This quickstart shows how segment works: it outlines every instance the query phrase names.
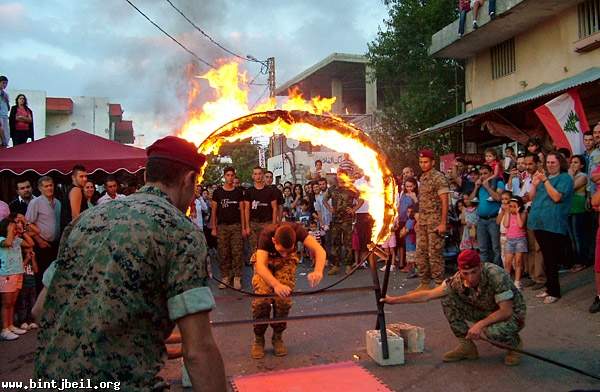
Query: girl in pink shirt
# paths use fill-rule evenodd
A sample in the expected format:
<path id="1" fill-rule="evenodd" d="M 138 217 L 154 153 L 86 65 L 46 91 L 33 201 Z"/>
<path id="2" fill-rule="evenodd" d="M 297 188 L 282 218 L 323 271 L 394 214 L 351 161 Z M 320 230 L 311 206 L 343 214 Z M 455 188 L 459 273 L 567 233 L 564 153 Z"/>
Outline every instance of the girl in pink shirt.
<path id="1" fill-rule="evenodd" d="M 493 178 L 495 177 L 503 179 L 503 169 L 502 164 L 499 159 L 498 154 L 496 150 L 492 148 L 485 149 L 485 160 L 486 164 L 490 166 L 493 174 Z"/>
<path id="2" fill-rule="evenodd" d="M 527 220 L 527 215 L 522 198 L 518 196 L 514 196 L 510 199 L 509 206 L 509 213 L 504 215 L 502 223 L 507 229 L 506 234 L 507 241 L 504 265 L 507 272 L 510 273 L 514 270 L 515 281 L 514 282 L 516 287 L 521 289 L 521 278 L 523 270 L 523 254 L 528 253 L 527 230 L 526 222 Z"/>

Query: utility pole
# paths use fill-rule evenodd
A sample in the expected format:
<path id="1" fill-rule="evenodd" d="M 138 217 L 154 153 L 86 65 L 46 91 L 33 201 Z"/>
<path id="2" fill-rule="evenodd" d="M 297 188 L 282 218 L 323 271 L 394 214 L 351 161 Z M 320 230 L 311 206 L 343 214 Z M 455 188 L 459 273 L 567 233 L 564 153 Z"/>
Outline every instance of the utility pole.
<path id="1" fill-rule="evenodd" d="M 275 96 L 276 81 L 275 80 L 275 58 L 270 56 L 267 60 L 268 76 L 269 97 L 274 98 Z"/>

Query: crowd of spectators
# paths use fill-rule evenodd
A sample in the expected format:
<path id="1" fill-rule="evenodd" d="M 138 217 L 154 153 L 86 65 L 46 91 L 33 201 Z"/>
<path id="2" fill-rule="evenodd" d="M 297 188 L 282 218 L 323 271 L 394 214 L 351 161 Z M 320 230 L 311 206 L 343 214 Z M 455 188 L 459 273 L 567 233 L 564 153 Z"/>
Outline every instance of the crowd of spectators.
<path id="1" fill-rule="evenodd" d="M 23 94 L 18 94 L 12 107 L 8 93 L 5 91 L 8 84 L 8 78 L 2 75 L 0 78 L 0 148 L 8 148 L 11 138 L 13 146 L 26 143 L 28 139 L 34 140 L 34 135 L 33 112 L 28 106 L 27 97 Z"/>

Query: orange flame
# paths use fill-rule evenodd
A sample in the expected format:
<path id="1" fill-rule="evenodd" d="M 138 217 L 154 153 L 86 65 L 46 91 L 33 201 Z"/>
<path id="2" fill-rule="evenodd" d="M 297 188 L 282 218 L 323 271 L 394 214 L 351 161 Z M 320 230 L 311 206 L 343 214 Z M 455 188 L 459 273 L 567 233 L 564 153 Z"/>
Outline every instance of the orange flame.
<path id="1" fill-rule="evenodd" d="M 191 110 L 188 120 L 178 135 L 200 146 L 199 151 L 205 154 L 217 154 L 222 143 L 242 140 L 253 137 L 271 137 L 274 133 L 283 134 L 289 138 L 301 141 L 309 141 L 316 146 L 323 146 L 339 151 L 347 152 L 356 164 L 370 179 L 370 186 L 360 187 L 359 191 L 362 199 L 369 200 L 370 213 L 375 222 L 373 230 L 372 240 L 376 243 L 384 241 L 390 233 L 395 213 L 395 184 L 385 158 L 371 141 L 358 129 L 329 114 L 336 98 L 314 98 L 309 101 L 305 100 L 298 89 L 292 89 L 281 107 L 289 113 L 274 111 L 277 105 L 275 99 L 269 98 L 252 108 L 248 107 L 248 89 L 240 87 L 246 76 L 238 72 L 238 63 L 230 62 L 199 77 L 206 80 L 215 91 L 216 99 L 204 104 L 201 109 Z M 308 112 L 317 115 L 328 114 L 320 120 L 311 117 L 305 122 L 301 113 L 296 111 Z"/>

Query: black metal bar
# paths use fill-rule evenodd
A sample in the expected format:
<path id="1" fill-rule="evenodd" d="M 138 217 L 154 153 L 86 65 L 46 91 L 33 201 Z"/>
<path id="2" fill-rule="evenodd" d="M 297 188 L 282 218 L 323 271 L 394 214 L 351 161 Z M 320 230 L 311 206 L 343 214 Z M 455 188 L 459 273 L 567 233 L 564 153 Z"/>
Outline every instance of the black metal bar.
<path id="1" fill-rule="evenodd" d="M 378 311 L 377 312 L 377 316 L 376 329 L 379 329 L 380 333 L 380 338 L 382 346 L 382 353 L 383 359 L 389 359 L 389 353 L 385 318 L 384 309 L 384 304 L 379 300 L 382 298 L 381 293 L 381 286 L 379 280 L 376 261 L 374 253 L 374 249 L 370 251 L 369 260 L 370 268 L 373 282 L 376 302 Z"/>
<path id="2" fill-rule="evenodd" d="M 390 273 L 391 265 L 391 258 L 387 255 L 386 260 L 385 269 L 382 288 L 381 290 L 381 294 L 382 298 L 385 298 L 387 293 L 389 282 Z"/>
<path id="3" fill-rule="evenodd" d="M 315 294 L 309 294 L 312 295 L 337 294 L 341 294 L 349 292 L 364 291 L 369 291 L 374 290 L 374 286 L 361 286 L 359 287 L 354 287 L 331 289 Z M 214 297 L 216 301 L 223 300 L 238 300 L 241 298 L 238 296 L 218 296 Z M 266 297 L 264 296 L 260 298 L 277 298 L 279 297 L 275 294 Z M 307 293 L 302 296 L 309 296 Z M 301 291 L 296 293 L 302 293 Z"/>
<path id="4" fill-rule="evenodd" d="M 261 319 L 248 319 L 224 321 L 211 321 L 211 325 L 217 327 L 237 325 L 248 324 L 260 325 L 261 324 L 269 324 L 283 322 L 297 321 L 313 319 L 334 318 L 353 317 L 378 314 L 378 310 L 364 310 L 362 311 L 343 312 L 335 313 L 327 313 L 307 315 L 292 316 L 285 318 Z"/>

